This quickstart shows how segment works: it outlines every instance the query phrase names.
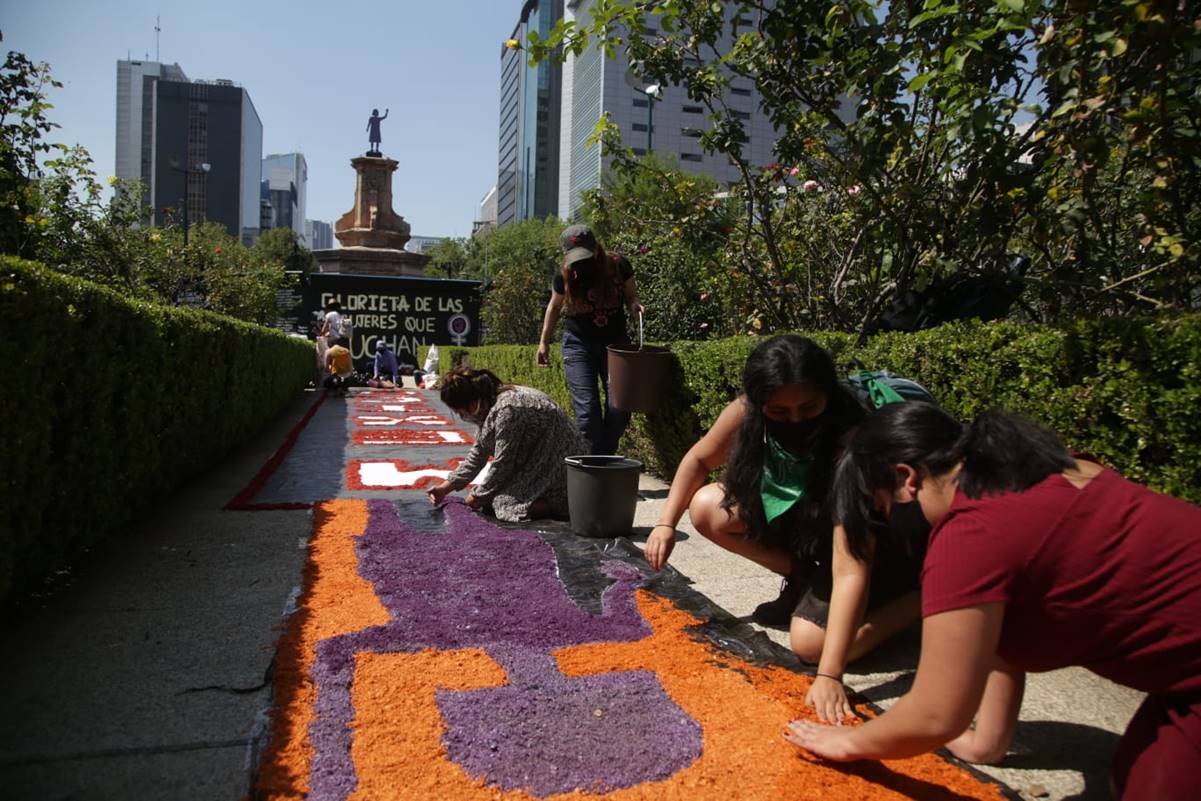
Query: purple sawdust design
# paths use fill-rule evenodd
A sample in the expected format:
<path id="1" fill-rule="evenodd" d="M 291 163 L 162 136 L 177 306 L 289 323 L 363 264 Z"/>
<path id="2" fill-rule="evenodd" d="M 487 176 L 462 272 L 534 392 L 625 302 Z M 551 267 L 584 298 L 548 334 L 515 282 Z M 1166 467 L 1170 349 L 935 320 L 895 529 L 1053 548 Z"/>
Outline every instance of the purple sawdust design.
<path id="1" fill-rule="evenodd" d="M 443 740 L 452 761 L 504 790 L 525 789 L 540 797 L 579 789 L 603 792 L 669 777 L 701 756 L 701 728 L 667 696 L 656 675 L 648 672 L 624 672 L 569 679 L 560 672 L 551 654 L 506 645 L 489 648 L 488 653 L 507 670 L 510 686 L 472 691 L 438 690 L 437 701 L 449 728 Z"/>
<path id="2" fill-rule="evenodd" d="M 652 633 L 638 611 L 633 593 L 643 580 L 636 568 L 616 561 L 601 564 L 615 583 L 603 593 L 600 617 L 581 610 L 570 599 L 557 575 L 553 549 L 533 533 L 495 527 L 457 502 L 444 508 L 449 523 L 444 534 L 420 532 L 401 522 L 395 507 L 385 499 L 368 501 L 368 525 L 356 544 L 360 574 L 371 581 L 392 618 L 390 623 L 320 642 L 312 674 L 318 693 L 310 737 L 315 752 L 310 777 L 310 799 L 345 799 L 358 785 L 351 757 L 352 685 L 356 653 L 398 653 L 482 647 L 508 670 L 510 687 L 438 695 L 451 727 L 445 738 L 453 758 L 474 774 L 505 787 L 527 787 L 538 795 L 577 787 L 627 786 L 669 776 L 700 756 L 700 728 L 670 700 L 655 677 L 636 671 L 569 680 L 558 671 L 549 652 L 569 645 L 637 640 Z M 522 752 L 520 734 L 530 725 L 514 718 L 513 711 L 537 707 L 538 719 L 567 739 L 548 755 Z M 518 764 L 496 765 L 488 740 L 479 736 L 491 723 L 503 721 L 515 737 L 506 750 Z M 579 726 L 579 709 L 586 707 L 589 714 L 610 708 L 616 721 L 597 731 L 609 739 L 593 742 Z M 643 758 L 642 737 L 656 741 L 654 764 Z M 665 756 L 662 737 L 676 743 Z"/>

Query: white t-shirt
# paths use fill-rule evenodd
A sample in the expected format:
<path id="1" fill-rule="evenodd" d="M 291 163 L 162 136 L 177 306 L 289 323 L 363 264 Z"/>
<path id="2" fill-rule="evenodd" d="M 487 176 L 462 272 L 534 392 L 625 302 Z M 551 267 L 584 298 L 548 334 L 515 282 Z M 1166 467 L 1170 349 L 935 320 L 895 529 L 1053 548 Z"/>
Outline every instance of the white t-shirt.
<path id="1" fill-rule="evenodd" d="M 326 337 L 333 338 L 337 338 L 342 336 L 343 317 L 338 311 L 328 311 L 325 316 L 328 332 Z"/>

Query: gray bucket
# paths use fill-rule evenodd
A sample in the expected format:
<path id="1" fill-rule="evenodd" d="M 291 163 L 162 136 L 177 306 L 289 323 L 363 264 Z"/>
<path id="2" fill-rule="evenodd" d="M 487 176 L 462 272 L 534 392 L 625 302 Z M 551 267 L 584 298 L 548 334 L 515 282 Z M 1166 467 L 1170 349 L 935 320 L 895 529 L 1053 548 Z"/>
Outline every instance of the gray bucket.
<path id="1" fill-rule="evenodd" d="M 629 535 L 632 527 L 638 495 L 639 476 L 643 466 L 640 461 L 620 456 L 606 455 L 566 457 L 568 501 L 571 525 L 576 534 L 588 537 L 612 537 Z"/>

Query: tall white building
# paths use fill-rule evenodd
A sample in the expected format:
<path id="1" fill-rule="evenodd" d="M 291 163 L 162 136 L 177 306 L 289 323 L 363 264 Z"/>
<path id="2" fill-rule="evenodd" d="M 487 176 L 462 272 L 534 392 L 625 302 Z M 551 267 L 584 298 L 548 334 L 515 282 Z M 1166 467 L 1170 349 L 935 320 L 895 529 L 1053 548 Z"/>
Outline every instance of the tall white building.
<path id="1" fill-rule="evenodd" d="M 272 207 L 272 228 L 286 227 L 295 231 L 302 245 L 313 248 L 306 225 L 307 163 L 302 153 L 270 154 L 262 158 L 261 171 L 265 191 Z"/>
<path id="2" fill-rule="evenodd" d="M 683 87 L 663 86 L 657 100 L 651 100 L 639 84 L 628 76 L 628 61 L 620 47 L 614 59 L 608 59 L 594 41 L 578 56 L 569 55 L 563 67 L 560 120 L 559 216 L 573 220 L 581 205 L 583 191 L 599 186 L 607 163 L 601 157 L 600 146 L 586 144 L 602 114 L 608 113 L 620 129 L 623 143 L 642 156 L 649 146 L 656 153 L 675 156 L 682 170 L 711 176 L 724 186 L 741 181 L 738 169 L 725 155 L 704 153 L 698 137 L 711 126 L 705 107 L 689 99 Z M 742 121 L 748 141 L 744 145 L 743 154 L 751 164 L 762 166 L 774 161 L 773 148 L 778 138 L 773 126 L 760 108 L 760 98 L 752 80 L 735 77 L 726 97 L 727 104 Z M 586 26 L 591 19 L 592 0 L 566 0 L 564 16 Z"/>
<path id="3" fill-rule="evenodd" d="M 143 203 L 149 205 L 154 192 L 155 181 L 156 105 L 156 83 L 160 80 L 189 81 L 180 65 L 146 61 L 123 60 L 117 62 L 116 135 L 116 160 L 115 173 L 118 179 L 127 180 L 141 179 L 144 188 Z"/>

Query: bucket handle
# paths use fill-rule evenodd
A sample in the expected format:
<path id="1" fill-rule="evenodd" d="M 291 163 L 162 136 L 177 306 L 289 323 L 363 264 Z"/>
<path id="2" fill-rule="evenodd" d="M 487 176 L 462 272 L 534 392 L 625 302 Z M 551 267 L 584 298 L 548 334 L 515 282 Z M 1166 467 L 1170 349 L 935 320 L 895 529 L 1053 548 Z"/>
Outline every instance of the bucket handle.
<path id="1" fill-rule="evenodd" d="M 640 310 L 638 314 L 639 334 L 639 351 L 643 350 L 643 312 Z"/>

